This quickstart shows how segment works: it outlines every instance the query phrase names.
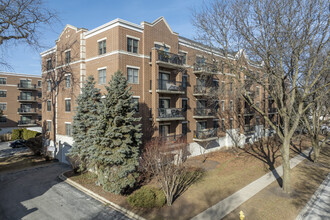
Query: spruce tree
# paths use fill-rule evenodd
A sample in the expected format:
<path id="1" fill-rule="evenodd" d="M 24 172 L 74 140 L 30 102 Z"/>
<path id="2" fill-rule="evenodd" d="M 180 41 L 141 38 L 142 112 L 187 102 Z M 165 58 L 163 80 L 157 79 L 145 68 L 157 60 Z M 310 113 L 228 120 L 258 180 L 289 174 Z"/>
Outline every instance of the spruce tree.
<path id="1" fill-rule="evenodd" d="M 98 131 L 96 148 L 93 155 L 93 160 L 97 166 L 98 182 L 107 191 L 118 194 L 123 192 L 130 187 L 133 187 L 138 176 L 137 167 L 139 164 L 139 148 L 141 144 L 142 135 L 140 122 L 141 118 L 134 117 L 135 112 L 133 103 L 132 102 L 132 95 L 131 88 L 128 86 L 127 81 L 120 71 L 117 71 L 114 75 L 106 88 L 107 93 L 102 101 L 100 114 L 100 118 L 98 122 Z"/>
<path id="2" fill-rule="evenodd" d="M 101 99 L 101 94 L 99 89 L 95 88 L 95 82 L 93 77 L 89 76 L 82 89 L 82 93 L 78 95 L 77 101 L 77 105 L 75 115 L 73 119 L 73 129 L 72 136 L 74 140 L 72 149 L 71 147 L 70 156 L 76 157 L 77 155 L 80 160 L 80 164 L 79 166 L 81 172 L 92 165 L 91 162 L 90 157 L 94 149 L 94 143 L 96 132 L 96 126 L 99 116 L 98 111 L 100 107 Z"/>

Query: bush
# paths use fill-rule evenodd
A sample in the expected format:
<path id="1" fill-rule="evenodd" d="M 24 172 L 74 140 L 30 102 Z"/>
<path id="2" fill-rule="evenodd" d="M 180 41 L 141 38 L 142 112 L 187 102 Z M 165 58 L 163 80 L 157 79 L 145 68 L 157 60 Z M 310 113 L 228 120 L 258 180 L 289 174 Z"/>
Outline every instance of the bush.
<path id="1" fill-rule="evenodd" d="M 40 133 L 36 131 L 32 131 L 27 129 L 23 129 L 23 138 L 24 140 L 28 140 L 32 138 L 34 138 Z"/>
<path id="2" fill-rule="evenodd" d="M 11 140 L 13 141 L 14 140 L 23 139 L 23 129 L 13 129 L 12 136 Z"/>
<path id="3" fill-rule="evenodd" d="M 12 136 L 11 135 L 13 134 L 9 133 L 4 134 L 0 135 L 0 141 L 8 141 L 12 140 Z"/>
<path id="4" fill-rule="evenodd" d="M 136 191 L 127 198 L 127 202 L 132 206 L 135 207 L 146 208 L 161 207 L 165 204 L 166 200 L 165 196 L 162 190 L 156 188 L 145 186 Z"/>
<path id="5" fill-rule="evenodd" d="M 27 143 L 26 141 L 26 146 L 35 154 L 33 155 L 38 155 L 38 156 L 42 155 L 43 151 L 42 142 L 42 136 L 41 135 L 37 136 L 38 137 L 28 139 Z"/>

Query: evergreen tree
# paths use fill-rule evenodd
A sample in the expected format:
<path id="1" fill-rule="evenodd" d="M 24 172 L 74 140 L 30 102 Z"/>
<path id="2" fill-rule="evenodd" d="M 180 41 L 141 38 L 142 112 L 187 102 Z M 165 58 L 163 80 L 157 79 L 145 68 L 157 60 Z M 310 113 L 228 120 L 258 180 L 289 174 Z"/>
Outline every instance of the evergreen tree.
<path id="1" fill-rule="evenodd" d="M 80 160 L 80 171 L 84 170 L 92 165 L 90 159 L 91 154 L 94 149 L 94 143 L 96 132 L 96 124 L 99 116 L 98 111 L 100 107 L 101 99 L 101 94 L 99 89 L 95 88 L 95 82 L 93 77 L 89 76 L 87 80 L 82 89 L 82 93 L 78 96 L 77 101 L 76 113 L 73 120 L 73 131 L 72 135 L 74 140 L 74 143 L 72 149 L 71 147 L 70 156 L 76 157 L 77 155 Z"/>
<path id="2" fill-rule="evenodd" d="M 114 75 L 109 83 L 109 86 L 106 86 L 107 93 L 102 101 L 100 113 L 100 118 L 98 122 L 98 130 L 96 148 L 93 155 L 93 161 L 97 167 L 98 183 L 102 185 L 105 190 L 118 194 L 124 192 L 128 187 L 133 187 L 137 177 L 138 177 L 137 167 L 139 164 L 139 148 L 141 144 L 142 135 L 140 122 L 141 118 L 134 117 L 135 112 L 133 103 L 132 102 L 132 95 L 131 88 L 127 86 L 127 81 L 120 71 L 117 71 Z"/>

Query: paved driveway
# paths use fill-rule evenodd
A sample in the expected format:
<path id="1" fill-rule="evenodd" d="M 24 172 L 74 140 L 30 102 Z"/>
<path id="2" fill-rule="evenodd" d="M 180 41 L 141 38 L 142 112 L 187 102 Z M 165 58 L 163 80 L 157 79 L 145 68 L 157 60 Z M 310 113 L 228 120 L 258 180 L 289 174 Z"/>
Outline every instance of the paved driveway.
<path id="1" fill-rule="evenodd" d="M 0 219 L 4 220 L 9 219 L 57 219 L 64 220 L 68 219 L 72 220 L 77 219 L 129 219 L 119 212 L 106 207 L 98 201 L 90 197 L 62 181 L 58 177 L 59 174 L 70 168 L 68 166 L 60 163 L 55 163 L 46 166 L 33 168 L 28 170 L 5 174 L 0 174 Z"/>
<path id="2" fill-rule="evenodd" d="M 8 157 L 12 156 L 17 153 L 29 151 L 28 150 L 27 148 L 13 148 L 9 147 L 9 142 L 0 142 L 0 158 Z"/>

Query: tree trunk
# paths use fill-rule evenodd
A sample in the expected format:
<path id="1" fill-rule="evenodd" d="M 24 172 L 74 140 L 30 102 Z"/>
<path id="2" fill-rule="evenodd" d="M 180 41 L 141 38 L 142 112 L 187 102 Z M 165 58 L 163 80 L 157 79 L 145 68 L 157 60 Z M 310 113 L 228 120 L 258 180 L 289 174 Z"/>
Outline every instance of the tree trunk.
<path id="1" fill-rule="evenodd" d="M 319 159 L 320 151 L 321 148 L 319 144 L 319 140 L 317 138 L 313 138 L 312 141 L 312 145 L 314 153 L 314 163 L 317 163 Z"/>
<path id="2" fill-rule="evenodd" d="M 288 138 L 286 138 L 283 143 L 282 146 L 281 152 L 282 156 L 282 162 L 283 172 L 282 185 L 284 192 L 289 193 L 290 193 L 290 184 L 291 186 L 290 179 L 290 156 L 289 158 L 290 152 L 290 139 Z"/>

